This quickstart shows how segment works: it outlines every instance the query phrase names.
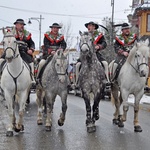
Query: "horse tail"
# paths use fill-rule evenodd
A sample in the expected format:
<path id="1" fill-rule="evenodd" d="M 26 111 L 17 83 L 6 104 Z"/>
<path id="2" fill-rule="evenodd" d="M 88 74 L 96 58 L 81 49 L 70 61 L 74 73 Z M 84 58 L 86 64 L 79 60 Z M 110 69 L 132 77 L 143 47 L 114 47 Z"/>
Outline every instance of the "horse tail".
<path id="1" fill-rule="evenodd" d="M 111 102 L 114 106 L 115 104 L 115 99 L 111 91 Z"/>

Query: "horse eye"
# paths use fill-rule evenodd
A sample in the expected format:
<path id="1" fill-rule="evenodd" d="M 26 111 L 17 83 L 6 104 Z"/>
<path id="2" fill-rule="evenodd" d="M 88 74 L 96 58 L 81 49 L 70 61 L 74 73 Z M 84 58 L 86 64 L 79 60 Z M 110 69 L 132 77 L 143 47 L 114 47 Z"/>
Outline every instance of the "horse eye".
<path id="1" fill-rule="evenodd" d="M 59 64 L 56 65 L 59 66 Z"/>
<path id="2" fill-rule="evenodd" d="M 139 57 L 139 54 L 136 54 L 135 57 Z"/>

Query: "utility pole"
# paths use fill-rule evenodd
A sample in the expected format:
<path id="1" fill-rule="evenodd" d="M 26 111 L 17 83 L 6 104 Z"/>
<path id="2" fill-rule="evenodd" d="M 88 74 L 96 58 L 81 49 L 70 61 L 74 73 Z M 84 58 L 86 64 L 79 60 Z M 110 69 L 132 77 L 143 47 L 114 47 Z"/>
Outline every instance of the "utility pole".
<path id="1" fill-rule="evenodd" d="M 39 25 L 39 49 L 40 51 L 41 43 L 41 31 L 42 19 L 45 19 L 41 17 L 43 16 L 41 14 L 40 17 L 33 17 L 29 18 L 28 24 L 32 24 L 31 20 L 35 20 L 38 21 Z"/>
<path id="2" fill-rule="evenodd" d="M 113 41 L 114 33 L 114 29 L 113 31 L 114 27 L 113 28 L 114 24 L 114 0 L 111 0 L 112 12 L 112 22 L 111 20 L 112 24 L 112 28 L 111 37 L 112 35 L 111 43 L 113 46 Z"/>

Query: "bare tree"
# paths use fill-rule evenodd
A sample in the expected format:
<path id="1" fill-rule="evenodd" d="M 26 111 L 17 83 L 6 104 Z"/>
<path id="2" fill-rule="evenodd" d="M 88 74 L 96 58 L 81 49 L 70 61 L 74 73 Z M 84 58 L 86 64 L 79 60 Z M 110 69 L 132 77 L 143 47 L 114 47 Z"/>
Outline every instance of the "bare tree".
<path id="1" fill-rule="evenodd" d="M 64 35 L 66 43 L 67 43 L 67 48 L 71 48 L 73 46 L 73 42 L 74 38 L 72 35 L 72 26 L 71 21 L 67 21 L 69 22 L 67 24 L 61 23 L 63 22 L 60 23 L 62 27 L 61 30 L 60 30 L 63 35 Z"/>
<path id="2" fill-rule="evenodd" d="M 102 52 L 104 55 L 107 61 L 110 62 L 114 59 L 115 59 L 116 55 L 114 49 L 114 45 L 113 45 L 115 38 L 117 31 L 118 33 L 119 28 L 117 27 L 112 29 L 112 25 L 111 18 L 105 17 L 103 20 L 102 25 L 106 27 L 108 30 L 107 32 L 105 29 L 102 29 L 102 31 L 104 34 L 107 44 L 106 50 Z"/>

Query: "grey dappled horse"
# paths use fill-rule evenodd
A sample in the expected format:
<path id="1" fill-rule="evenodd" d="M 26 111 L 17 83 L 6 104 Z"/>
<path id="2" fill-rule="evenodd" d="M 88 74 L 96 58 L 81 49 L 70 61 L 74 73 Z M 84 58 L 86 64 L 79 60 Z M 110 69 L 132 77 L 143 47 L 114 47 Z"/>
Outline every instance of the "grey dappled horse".
<path id="1" fill-rule="evenodd" d="M 112 89 L 112 99 L 115 105 L 116 109 L 114 116 L 113 123 L 118 125 L 120 127 L 124 127 L 124 123 L 122 122 L 125 122 L 127 118 L 127 112 L 129 108 L 128 101 L 129 94 L 133 94 L 135 98 L 134 105 L 134 131 L 137 132 L 142 132 L 142 129 L 139 123 L 138 118 L 139 107 L 139 103 L 144 93 L 144 89 L 148 75 L 149 70 L 148 63 L 148 58 L 150 53 L 149 50 L 149 46 L 148 48 L 149 41 L 147 40 L 145 41 L 139 41 L 141 42 L 135 44 L 133 48 L 131 49 L 128 57 L 125 63 L 122 67 L 119 74 L 117 81 L 114 82 L 111 89 Z M 123 115 L 120 115 L 120 107 L 123 102 Z M 119 92 L 120 90 L 120 94 Z"/>
<path id="2" fill-rule="evenodd" d="M 8 108 L 9 120 L 7 130 L 6 136 L 13 136 L 13 130 L 17 132 L 22 131 L 24 130 L 23 121 L 23 116 L 25 108 L 25 106 L 29 91 L 31 84 L 30 70 L 28 66 L 22 59 L 20 55 L 18 47 L 19 41 L 16 41 L 15 34 L 15 28 L 14 28 L 10 31 L 5 31 L 5 28 L 3 31 L 4 37 L 3 41 L 5 57 L 6 63 L 1 76 L 1 88 L 3 89 L 4 95 L 5 100 L 6 98 L 6 103 Z M 20 104 L 19 105 L 19 115 L 18 122 L 16 122 L 15 109 L 16 103 Z"/>
<path id="3" fill-rule="evenodd" d="M 61 127 L 64 124 L 66 111 L 67 109 L 67 93 L 68 77 L 66 73 L 67 66 L 68 66 L 67 62 L 67 58 L 68 50 L 67 52 L 63 52 L 63 50 L 60 50 L 55 53 L 52 59 L 47 65 L 45 69 L 41 78 L 41 85 L 38 85 L 37 90 L 37 95 L 38 113 L 38 117 L 37 121 L 38 125 L 41 125 L 43 123 L 42 120 L 42 114 L 43 100 L 44 96 L 45 96 L 47 111 L 46 125 L 46 130 L 49 131 L 51 130 L 52 123 L 51 114 L 52 116 L 53 107 L 55 100 L 55 99 L 58 94 L 61 98 L 62 106 L 62 112 L 58 121 L 58 123 Z"/>
<path id="4" fill-rule="evenodd" d="M 83 32 L 85 33 L 80 32 L 80 37 L 81 35 L 80 42 L 80 47 L 81 53 L 80 51 L 81 68 L 79 76 L 79 86 L 81 89 L 85 103 L 86 107 L 86 119 L 87 131 L 90 132 L 95 132 L 96 130 L 95 121 L 99 119 L 99 103 L 103 96 L 106 79 L 105 81 L 105 74 L 103 68 L 101 64 L 98 60 L 96 55 L 96 51 L 94 47 L 93 41 L 92 34 L 88 32 Z M 91 98 L 94 100 L 92 108 L 91 107 L 90 100 Z M 91 112 L 93 111 L 93 113 L 91 116 Z M 91 93 L 93 96 L 93 98 L 92 98 Z"/>

